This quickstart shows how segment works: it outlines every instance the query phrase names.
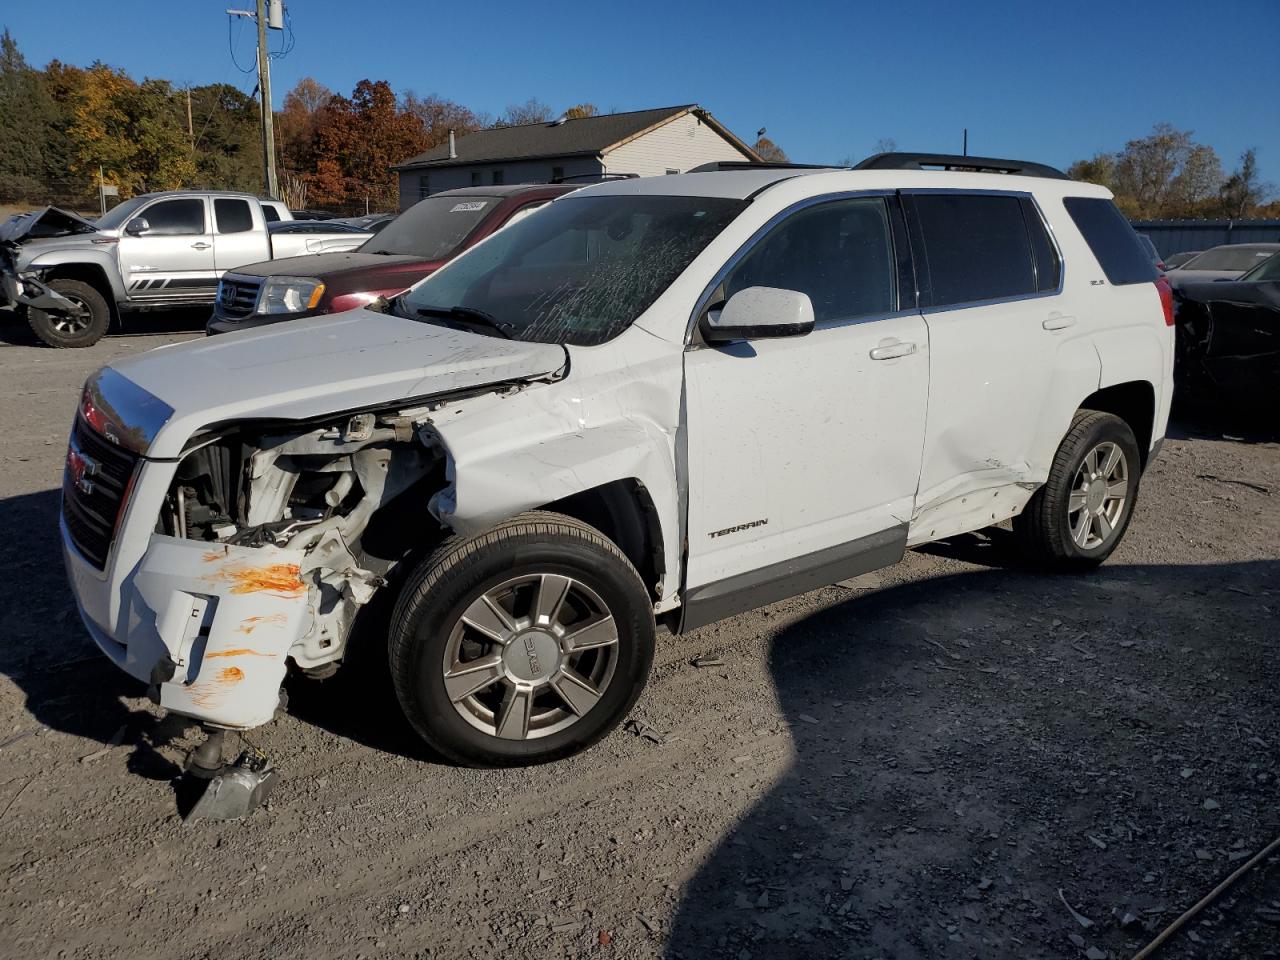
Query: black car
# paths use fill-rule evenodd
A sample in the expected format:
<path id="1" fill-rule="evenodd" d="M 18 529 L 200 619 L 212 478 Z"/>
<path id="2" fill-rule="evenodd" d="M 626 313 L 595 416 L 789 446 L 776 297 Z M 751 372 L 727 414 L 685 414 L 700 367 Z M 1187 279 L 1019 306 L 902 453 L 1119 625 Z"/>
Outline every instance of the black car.
<path id="1" fill-rule="evenodd" d="M 1275 254 L 1235 280 L 1188 282 L 1175 291 L 1177 326 L 1177 361 L 1175 370 L 1180 389 L 1193 396 L 1214 400 L 1240 412 L 1275 412 L 1275 391 L 1280 382 L 1280 253 Z"/>

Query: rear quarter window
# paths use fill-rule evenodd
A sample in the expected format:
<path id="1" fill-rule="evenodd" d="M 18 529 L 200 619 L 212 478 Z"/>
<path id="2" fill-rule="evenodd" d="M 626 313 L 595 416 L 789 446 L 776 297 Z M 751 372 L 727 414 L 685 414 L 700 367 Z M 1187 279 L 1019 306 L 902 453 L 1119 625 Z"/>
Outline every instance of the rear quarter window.
<path id="1" fill-rule="evenodd" d="M 1134 230 L 1111 200 L 1100 198 L 1066 197 L 1062 203 L 1087 243 L 1111 285 L 1122 285 L 1153 282 L 1159 277 L 1157 270 Z"/>

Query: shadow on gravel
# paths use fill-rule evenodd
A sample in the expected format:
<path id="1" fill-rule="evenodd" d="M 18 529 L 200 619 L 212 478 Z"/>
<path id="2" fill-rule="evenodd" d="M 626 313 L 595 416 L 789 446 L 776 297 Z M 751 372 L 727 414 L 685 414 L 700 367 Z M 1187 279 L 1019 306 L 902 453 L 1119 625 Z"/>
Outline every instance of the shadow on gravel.
<path id="1" fill-rule="evenodd" d="M 289 713 L 304 722 L 370 748 L 417 761 L 442 762 L 413 731 L 398 704 L 389 669 L 386 652 L 391 610 L 397 590 L 385 590 L 361 611 L 353 627 L 352 639 L 342 666 L 332 678 L 320 681 L 293 675 L 286 683 L 289 699 Z"/>
<path id="2" fill-rule="evenodd" d="M 125 743 L 134 747 L 127 766 L 137 775 L 167 781 L 182 771 L 156 750 L 181 735 L 188 724 L 177 717 L 158 720 L 149 713 L 132 710 L 124 700 L 144 695 L 144 687 L 110 663 L 97 649 L 82 626 L 65 578 L 58 536 L 59 491 L 49 490 L 0 500 L 0 530 L 6 531 L 0 550 L 0 671 L 24 693 L 28 712 L 40 725 L 105 745 Z"/>
<path id="3" fill-rule="evenodd" d="M 685 890 L 669 938 L 667 960 L 822 958 L 1047 957 L 1128 956 L 1280 830 L 1275 801 L 1280 765 L 1280 720 L 1275 620 L 1280 602 L 1280 560 L 1217 566 L 1106 566 L 1086 577 L 1062 578 L 991 569 L 895 587 L 841 602 L 781 630 L 771 648 L 770 668 L 794 743 L 794 766 L 720 844 Z M 1160 956 L 1275 956 L 1277 943 L 1264 901 L 1280 896 L 1279 856 L 1247 877 L 1197 920 L 1194 943 L 1182 934 L 1163 948 Z M 1058 891 L 1093 925 L 1074 921 Z"/>

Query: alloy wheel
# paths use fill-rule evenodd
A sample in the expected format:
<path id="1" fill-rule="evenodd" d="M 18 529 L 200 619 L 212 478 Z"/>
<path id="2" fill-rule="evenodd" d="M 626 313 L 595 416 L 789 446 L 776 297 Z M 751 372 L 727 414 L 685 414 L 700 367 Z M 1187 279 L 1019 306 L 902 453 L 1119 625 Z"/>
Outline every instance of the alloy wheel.
<path id="1" fill-rule="evenodd" d="M 74 309 L 63 312 L 53 312 L 49 314 L 53 329 L 62 334 L 66 335 L 82 333 L 89 325 L 91 320 L 91 312 L 87 304 L 80 298 L 73 294 L 63 293 L 62 296 L 71 303 Z"/>
<path id="2" fill-rule="evenodd" d="M 526 740 L 548 736 L 574 725 L 601 699 L 613 676 L 618 657 L 619 634 L 615 619 L 597 593 L 577 579 L 560 574 L 542 573 L 517 576 L 489 589 L 471 601 L 452 628 L 442 661 L 446 694 L 460 716 L 478 730 L 501 739 Z"/>
<path id="3" fill-rule="evenodd" d="M 1068 500 L 1068 523 L 1072 539 L 1079 548 L 1095 549 L 1103 545 L 1114 535 L 1126 508 L 1128 497 L 1129 464 L 1123 451 L 1117 444 L 1107 441 L 1098 444 L 1086 454 L 1075 475 Z"/>

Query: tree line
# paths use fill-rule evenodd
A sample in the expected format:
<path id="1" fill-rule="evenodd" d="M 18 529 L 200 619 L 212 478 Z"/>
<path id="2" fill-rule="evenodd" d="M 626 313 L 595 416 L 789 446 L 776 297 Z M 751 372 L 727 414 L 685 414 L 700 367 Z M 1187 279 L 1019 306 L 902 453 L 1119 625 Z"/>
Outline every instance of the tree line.
<path id="1" fill-rule="evenodd" d="M 1211 146 L 1196 141 L 1192 131 L 1179 130 L 1167 123 L 1159 123 L 1147 136 L 1128 141 L 1120 152 L 1095 154 L 1092 158 L 1073 163 L 1066 172 L 1073 179 L 1101 184 L 1114 192 L 1118 206 L 1131 219 L 1206 218 L 1280 218 L 1280 201 L 1271 200 L 1275 188 L 1260 179 L 1255 148 L 1246 149 L 1240 156 L 1236 168 L 1228 175 L 1220 158 Z"/>
<path id="2" fill-rule="evenodd" d="M 98 61 L 84 68 L 54 60 L 41 69 L 29 65 L 6 29 L 0 41 L 0 203 L 58 203 L 86 209 L 95 208 L 99 177 L 126 198 L 137 193 L 185 187 L 231 189 L 257 193 L 262 189 L 260 119 L 257 99 L 233 85 L 221 83 L 179 88 L 163 79 L 134 80 L 124 71 Z M 510 106 L 497 118 L 436 95 L 420 96 L 411 90 L 397 94 L 386 81 L 361 80 L 348 97 L 308 77 L 289 90 L 276 117 L 277 162 L 283 199 L 293 207 L 328 208 L 336 211 L 395 210 L 400 199 L 393 165 L 445 142 L 451 129 L 458 137 L 483 128 L 597 115 L 596 105 L 582 102 L 558 112 L 536 99 Z M 1255 149 L 1245 150 L 1229 175 L 1212 147 L 1195 141 L 1193 134 L 1163 123 L 1115 153 L 1100 153 L 1072 164 L 1066 172 L 1075 179 L 1103 184 L 1113 191 L 1122 210 L 1134 219 L 1198 217 L 1280 217 L 1280 203 L 1259 176 Z M 785 161 L 787 155 L 760 130 L 754 147 L 765 160 Z"/>

